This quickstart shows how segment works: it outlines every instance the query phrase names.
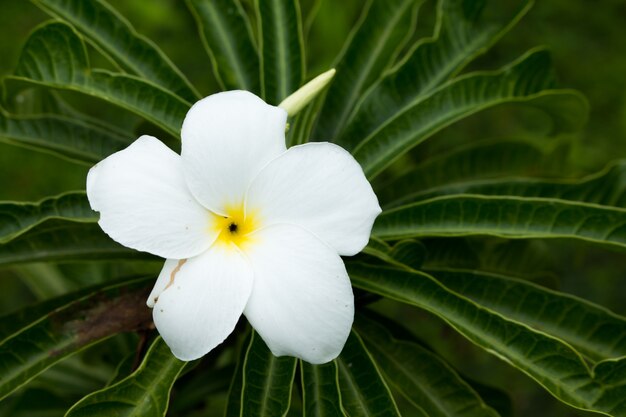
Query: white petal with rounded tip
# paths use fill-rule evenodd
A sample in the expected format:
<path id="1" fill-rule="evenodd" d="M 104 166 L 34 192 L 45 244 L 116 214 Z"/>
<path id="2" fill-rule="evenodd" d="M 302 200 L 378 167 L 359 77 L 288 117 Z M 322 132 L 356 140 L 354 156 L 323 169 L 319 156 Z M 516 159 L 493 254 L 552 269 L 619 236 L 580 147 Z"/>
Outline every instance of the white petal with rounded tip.
<path id="1" fill-rule="evenodd" d="M 252 288 L 253 274 L 249 263 L 236 247 L 216 244 L 206 252 L 196 257 L 180 262 L 172 269 L 172 264 L 166 263 L 163 273 L 167 279 L 167 286 L 158 294 L 150 294 L 151 299 L 158 298 L 154 304 L 153 317 L 157 329 L 176 357 L 184 361 L 194 360 L 204 355 L 221 343 L 233 330 L 246 305 Z M 162 287 L 161 275 L 155 287 Z"/>
<path id="2" fill-rule="evenodd" d="M 348 337 L 354 317 L 354 299 L 350 282 L 342 260 L 333 249 L 302 228 L 291 225 L 276 225 L 259 230 L 252 235 L 253 243 L 245 247 L 245 251 L 254 271 L 254 287 L 244 313 L 251 324 L 276 356 L 288 355 L 297 357 L 314 364 L 324 363 L 338 357 Z"/>
<path id="3" fill-rule="evenodd" d="M 100 213 L 99 225 L 111 238 L 127 247 L 147 252 L 166 258 L 182 259 L 194 256 L 208 249 L 218 235 L 211 224 L 213 215 L 197 201 L 189 191 L 184 178 L 181 157 L 154 137 L 142 136 L 127 148 L 108 157 L 90 169 L 87 179 L 87 194 L 91 207 Z"/>
<path id="4" fill-rule="evenodd" d="M 246 210 L 253 212 L 261 224 L 289 223 L 299 225 L 310 231 L 334 248 L 340 255 L 353 255 L 361 251 L 368 241 L 374 220 L 381 211 L 377 198 L 357 161 L 341 147 L 328 143 L 310 143 L 291 148 L 266 166 L 253 181 L 246 196 Z"/>
<path id="5" fill-rule="evenodd" d="M 188 112 L 182 127 L 182 154 L 187 182 L 192 192 L 201 203 L 217 213 L 224 214 L 227 207 L 242 204 L 245 192 L 251 180 L 265 164 L 286 150 L 285 142 L 286 112 L 282 109 L 267 104 L 253 94 L 245 91 L 230 91 L 212 95 L 197 102 Z"/>

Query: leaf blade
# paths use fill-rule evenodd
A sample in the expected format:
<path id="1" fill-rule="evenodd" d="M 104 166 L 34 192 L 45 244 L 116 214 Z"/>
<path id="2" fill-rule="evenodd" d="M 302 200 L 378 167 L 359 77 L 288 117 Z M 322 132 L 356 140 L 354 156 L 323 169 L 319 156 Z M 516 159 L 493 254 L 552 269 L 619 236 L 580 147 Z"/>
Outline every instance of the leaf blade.
<path id="1" fill-rule="evenodd" d="M 175 381 L 187 363 L 176 359 L 171 353 L 169 348 L 159 336 L 152 344 L 139 367 L 132 374 L 118 382 L 101 390 L 91 393 L 72 406 L 64 416 L 69 417 L 125 415 L 153 417 L 163 417 L 168 409 L 169 401 L 169 394 Z"/>
<path id="2" fill-rule="evenodd" d="M 263 97 L 267 103 L 277 105 L 292 93 L 298 89 L 304 79 L 305 67 L 302 26 L 299 3 L 297 0 L 256 0 L 255 5 L 259 22 L 260 42 L 261 88 Z"/>
<path id="3" fill-rule="evenodd" d="M 212 62 L 215 75 L 223 90 L 241 89 L 260 95 L 260 72 L 258 51 L 254 43 L 249 22 L 238 0 L 231 1 L 227 0 L 187 0 L 187 4 L 195 18 L 203 44 Z"/>
<path id="4" fill-rule="evenodd" d="M 138 34 L 129 22 L 108 4 L 102 0 L 95 0 L 88 2 L 77 0 L 30 0 L 46 12 L 70 24 L 89 39 L 102 51 L 131 72 L 149 80 L 181 97 L 186 100 L 193 101 L 197 100 L 200 95 L 180 71 L 155 44 L 143 36 Z"/>

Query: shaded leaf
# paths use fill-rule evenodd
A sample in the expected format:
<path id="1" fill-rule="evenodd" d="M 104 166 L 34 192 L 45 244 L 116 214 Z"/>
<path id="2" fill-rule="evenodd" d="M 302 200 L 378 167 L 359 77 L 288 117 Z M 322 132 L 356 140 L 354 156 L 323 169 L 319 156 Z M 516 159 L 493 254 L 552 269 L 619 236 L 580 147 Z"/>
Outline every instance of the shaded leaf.
<path id="1" fill-rule="evenodd" d="M 145 304 L 153 278 L 143 278 L 132 282 L 113 285 L 80 297 L 54 309 L 44 316 L 37 317 L 31 316 L 33 322 L 22 322 L 23 330 L 12 334 L 0 342 L 0 399 L 4 397 L 62 359 L 112 335 L 122 332 L 144 328 L 151 323 L 151 312 Z"/>
<path id="2" fill-rule="evenodd" d="M 341 401 L 338 383 L 337 366 L 334 361 L 326 364 L 318 365 L 313 365 L 303 361 L 300 361 L 303 392 L 303 399 L 304 417 L 335 417 L 346 416 L 341 407 Z"/>
<path id="3" fill-rule="evenodd" d="M 360 314 L 356 319 L 356 327 L 389 382 L 414 405 L 424 410 L 425 414 L 431 417 L 471 417 L 497 417 L 498 413 L 486 405 L 474 390 L 442 359 L 432 352 L 415 343 L 395 339 L 389 331 L 381 324 Z"/>
<path id="4" fill-rule="evenodd" d="M 60 262 L 73 261 L 97 261 L 117 259 L 134 259 L 163 260 L 150 254 L 136 251 L 123 246 L 115 242 L 103 232 L 97 224 L 89 224 L 52 220 L 45 223 L 23 234 L 9 242 L 0 246 L 0 266 L 10 265 L 28 262 L 56 261 Z"/>
<path id="5" fill-rule="evenodd" d="M 510 140 L 498 140 L 473 143 L 466 146 L 452 149 L 450 152 L 420 161 L 415 168 L 386 183 L 376 187 L 377 195 L 386 209 L 435 196 L 451 194 L 462 189 L 465 184 L 489 182 L 490 178 L 495 184 L 508 176 L 526 176 L 544 175 L 549 172 L 563 175 L 558 171 L 561 167 L 553 153 L 549 153 L 528 141 Z"/>
<path id="6" fill-rule="evenodd" d="M 268 104 L 278 105 L 284 99 L 299 88 L 304 78 L 305 72 L 305 64 L 302 27 L 299 2 L 295 0 L 255 0 L 260 34 L 261 82 L 262 96 Z"/>
<path id="7" fill-rule="evenodd" d="M 292 389 L 297 362 L 295 358 L 286 356 L 277 358 L 271 352 L 257 333 L 253 332 L 250 343 L 248 346 L 242 370 L 243 372 L 240 416 L 284 416 L 289 409 L 291 399 Z"/>
<path id="8" fill-rule="evenodd" d="M 486 21 L 483 11 L 490 6 L 488 1 L 438 0 L 435 33 L 433 37 L 422 40 L 406 58 L 391 72 L 378 81 L 361 99 L 355 114 L 351 118 L 349 127 L 339 139 L 340 144 L 352 147 L 371 134 L 387 120 L 415 105 L 419 101 L 430 91 L 458 72 L 478 55 L 485 52 L 525 15 L 533 1 L 517 1 L 518 7 L 516 12 L 501 21 Z"/>
<path id="9" fill-rule="evenodd" d="M 353 30 L 336 65 L 337 72 L 329 89 L 313 135 L 317 140 L 334 141 L 339 135 L 362 94 L 391 64 L 414 30 L 417 10 L 424 0 L 388 0 L 386 1 L 369 1 L 364 4 L 363 13 L 358 24 Z"/>
<path id="10" fill-rule="evenodd" d="M 594 360 L 598 360 L 626 356 L 626 318 L 615 314 L 602 307 L 577 297 L 541 287 L 532 283 L 505 276 L 478 271 L 439 268 L 428 270 L 434 277 L 447 287 L 504 316 L 536 328 L 567 342 L 579 351 Z"/>
<path id="11" fill-rule="evenodd" d="M 146 417 L 164 417 L 168 407 L 170 391 L 178 376 L 186 364 L 173 356 L 169 348 L 159 336 L 152 344 L 139 368 L 130 375 L 117 383 L 88 395 L 78 402 L 66 413 L 66 417 L 74 417 L 87 416 L 91 417 L 121 415 L 132 415 Z"/>
<path id="12" fill-rule="evenodd" d="M 620 160 L 612 163 L 601 171 L 582 179 L 549 179 L 526 177 L 503 178 L 496 180 L 470 181 L 463 184 L 451 184 L 429 194 L 435 196 L 442 193 L 449 194 L 453 193 L 466 194 L 502 195 L 530 197 L 555 198 L 566 200 L 579 201 L 607 206 L 626 208 L 626 161 Z"/>
<path id="13" fill-rule="evenodd" d="M 80 0 L 31 0 L 38 6 L 53 16 L 63 20 L 70 24 L 91 41 L 97 49 L 127 70 L 144 78 L 170 91 L 186 100 L 193 102 L 199 98 L 199 94 L 180 71 L 155 44 L 143 36 L 138 34 L 128 21 L 103 0 L 92 0 L 87 2 Z"/>
<path id="14" fill-rule="evenodd" d="M 582 357 L 568 345 L 557 339 L 510 320 L 451 291 L 425 273 L 371 265 L 348 263 L 347 267 L 353 283 L 357 287 L 395 300 L 422 308 L 440 317 L 469 340 L 530 376 L 549 391 L 553 396 L 570 405 L 581 409 L 601 412 L 615 416 L 626 416 L 626 359 L 601 361 L 590 369 Z"/>
<path id="15" fill-rule="evenodd" d="M 358 335 L 352 331 L 340 356 L 335 360 L 337 365 L 342 407 L 349 417 L 396 416 L 400 415 L 394 400 L 375 363 Z"/>
<path id="16" fill-rule="evenodd" d="M 505 103 L 523 103 L 543 110 L 551 116 L 554 124 L 554 131 L 575 131 L 584 123 L 587 112 L 587 102 L 576 92 L 564 90 L 552 90 L 554 84 L 549 55 L 545 50 L 536 50 L 530 52 L 514 63 L 498 71 L 473 73 L 455 79 L 434 90 L 425 97 L 400 112 L 367 137 L 351 134 L 352 143 L 343 142 L 361 164 L 368 177 L 372 179 L 402 155 L 437 132 L 457 121 L 483 110 Z"/>

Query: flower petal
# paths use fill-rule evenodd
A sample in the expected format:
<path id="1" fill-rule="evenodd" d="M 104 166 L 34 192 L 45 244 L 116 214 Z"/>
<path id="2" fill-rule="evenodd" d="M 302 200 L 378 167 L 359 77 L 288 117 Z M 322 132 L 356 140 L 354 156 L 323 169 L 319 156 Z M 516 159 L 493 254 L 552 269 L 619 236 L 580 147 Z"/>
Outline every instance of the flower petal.
<path id="1" fill-rule="evenodd" d="M 246 197 L 246 211 L 252 211 L 261 224 L 289 223 L 298 225 L 308 230 L 330 245 L 341 255 L 353 255 L 361 251 L 368 241 L 374 220 L 381 211 L 377 198 L 357 161 L 341 147 L 328 143 L 310 143 L 291 148 L 266 166 L 252 182 Z"/>
<path id="2" fill-rule="evenodd" d="M 244 249 L 254 271 L 254 287 L 244 313 L 252 325 L 276 356 L 287 355 L 295 356 L 314 364 L 325 363 L 337 357 L 343 348 L 350 331 L 354 315 L 354 299 L 350 282 L 344 265 L 336 251 L 302 228 L 292 225 L 275 225 L 256 231 L 253 236 L 254 242 Z"/>
<path id="3" fill-rule="evenodd" d="M 177 358 L 187 361 L 196 359 L 204 355 L 221 343 L 233 330 L 246 305 L 252 288 L 253 274 L 249 263 L 237 248 L 233 246 L 214 245 L 206 252 L 196 257 L 179 261 L 167 261 L 147 304 L 154 304 L 153 315 L 154 322 L 159 332 Z"/>
<path id="4" fill-rule="evenodd" d="M 181 158 L 154 137 L 142 136 L 127 148 L 108 157 L 90 169 L 87 179 L 87 194 L 91 207 L 100 213 L 99 223 L 102 229 L 116 241 L 128 247 L 147 252 L 166 258 L 182 259 L 194 256 L 208 249 L 217 236 L 217 230 L 212 225 L 214 216 L 196 200 L 189 191 L 183 175 Z"/>
<path id="5" fill-rule="evenodd" d="M 286 112 L 282 109 L 267 104 L 253 94 L 245 91 L 230 91 L 212 95 L 197 102 L 187 114 L 182 127 L 182 154 L 187 182 L 192 192 L 201 203 L 217 213 L 225 214 L 227 208 L 243 204 L 244 194 L 250 182 L 265 164 L 286 150 L 285 143 Z"/>

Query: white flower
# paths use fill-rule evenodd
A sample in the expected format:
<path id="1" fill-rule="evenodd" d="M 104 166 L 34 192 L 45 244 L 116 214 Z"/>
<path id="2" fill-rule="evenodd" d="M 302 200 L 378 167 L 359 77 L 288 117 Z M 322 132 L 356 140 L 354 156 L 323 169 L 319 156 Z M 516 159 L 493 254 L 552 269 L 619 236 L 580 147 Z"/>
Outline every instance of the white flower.
<path id="1" fill-rule="evenodd" d="M 312 363 L 323 363 L 334 359 L 341 351 L 349 334 L 354 314 L 354 302 L 350 281 L 340 255 L 355 255 L 367 244 L 374 220 L 381 211 L 377 199 L 360 166 L 347 151 L 331 143 L 311 143 L 286 149 L 284 136 L 287 113 L 244 91 L 231 91 L 210 96 L 196 103 L 187 114 L 182 127 L 182 152 L 179 156 L 154 137 L 142 136 L 126 149 L 109 156 L 91 169 L 87 179 L 87 194 L 92 208 L 100 213 L 99 224 L 108 235 L 125 246 L 157 255 L 167 259 L 147 303 L 152 308 L 155 325 L 175 356 L 183 360 L 201 358 L 231 334 L 242 312 L 276 356 L 291 355 Z"/>

